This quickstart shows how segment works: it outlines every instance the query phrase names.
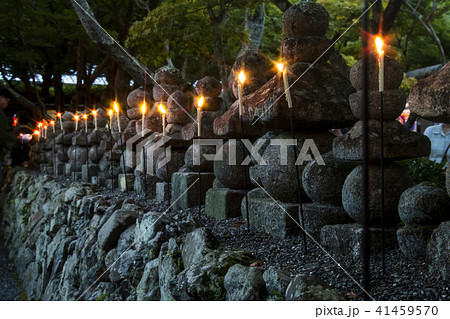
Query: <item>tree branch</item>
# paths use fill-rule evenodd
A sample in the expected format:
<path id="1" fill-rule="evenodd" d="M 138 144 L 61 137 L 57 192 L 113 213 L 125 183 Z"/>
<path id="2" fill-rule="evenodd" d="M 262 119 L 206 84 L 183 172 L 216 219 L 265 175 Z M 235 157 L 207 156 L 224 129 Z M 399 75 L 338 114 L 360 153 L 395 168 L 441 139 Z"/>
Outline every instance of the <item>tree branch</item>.
<path id="1" fill-rule="evenodd" d="M 284 13 L 287 9 L 291 7 L 293 5 L 287 0 L 271 0 L 272 3 L 279 9 Z"/>

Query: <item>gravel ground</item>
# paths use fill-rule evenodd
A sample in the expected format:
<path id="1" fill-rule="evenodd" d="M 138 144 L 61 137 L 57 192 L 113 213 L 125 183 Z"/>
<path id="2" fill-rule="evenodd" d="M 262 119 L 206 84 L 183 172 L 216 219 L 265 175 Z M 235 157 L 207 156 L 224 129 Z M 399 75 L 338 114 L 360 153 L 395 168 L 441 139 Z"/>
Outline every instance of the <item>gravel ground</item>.
<path id="1" fill-rule="evenodd" d="M 20 291 L 19 286 L 19 282 L 15 279 L 14 270 L 14 266 L 8 262 L 7 253 L 2 243 L 0 243 L 0 301 L 18 301 L 19 299 Z"/>

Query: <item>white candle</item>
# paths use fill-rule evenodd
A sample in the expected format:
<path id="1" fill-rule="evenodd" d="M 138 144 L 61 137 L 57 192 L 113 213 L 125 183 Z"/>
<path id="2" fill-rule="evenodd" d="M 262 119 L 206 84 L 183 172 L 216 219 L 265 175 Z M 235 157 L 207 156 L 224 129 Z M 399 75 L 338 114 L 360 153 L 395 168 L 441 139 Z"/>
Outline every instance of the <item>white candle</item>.
<path id="1" fill-rule="evenodd" d="M 47 139 L 47 126 L 45 126 L 44 129 L 44 138 Z"/>
<path id="2" fill-rule="evenodd" d="M 242 96 L 242 92 L 243 88 L 242 86 L 245 81 L 245 75 L 243 71 L 241 71 L 238 78 L 238 90 L 239 108 L 239 114 L 241 118 L 243 114 Z"/>
<path id="3" fill-rule="evenodd" d="M 204 96 L 200 97 L 198 101 L 197 114 L 198 133 L 198 137 L 202 136 L 201 135 L 201 108 L 204 103 Z"/>
<path id="4" fill-rule="evenodd" d="M 146 107 L 145 98 L 144 100 L 141 108 L 142 116 L 142 121 L 141 126 L 142 124 L 141 130 L 142 134 L 142 138 L 144 138 L 145 122 Z"/>
<path id="5" fill-rule="evenodd" d="M 282 63 L 277 63 L 277 66 L 280 72 L 282 73 L 284 86 L 285 94 L 288 105 L 288 108 L 292 108 L 292 101 L 290 93 L 290 88 L 287 75 L 287 70 Z"/>
<path id="6" fill-rule="evenodd" d="M 76 123 L 75 127 L 75 131 L 78 131 L 78 122 L 79 116 L 77 115 L 76 114 L 74 118 L 75 120 L 75 125 Z"/>
<path id="7" fill-rule="evenodd" d="M 379 92 L 383 92 L 384 90 L 384 58 L 383 41 L 381 37 L 376 37 L 375 42 L 378 54 L 379 74 Z"/>
<path id="8" fill-rule="evenodd" d="M 52 120 L 50 123 L 52 127 L 53 133 L 55 133 L 55 122 Z"/>
<path id="9" fill-rule="evenodd" d="M 119 110 L 118 103 L 115 101 L 114 100 L 114 105 L 115 111 L 117 115 L 117 120 L 119 134 L 120 132 L 121 134 L 120 118 L 119 114 Z"/>
<path id="10" fill-rule="evenodd" d="M 163 105 L 159 103 L 158 108 L 162 115 L 162 120 L 163 132 L 162 132 L 164 137 L 165 135 L 165 130 L 166 122 L 165 124 L 166 111 Z"/>
<path id="11" fill-rule="evenodd" d="M 83 116 L 85 120 L 85 131 L 87 134 L 88 130 L 88 122 L 87 124 L 88 116 L 86 115 Z"/>
<path id="12" fill-rule="evenodd" d="M 58 118 L 59 117 L 61 131 L 63 129 L 62 120 L 62 114 L 61 113 L 57 113 Z"/>
<path id="13" fill-rule="evenodd" d="M 94 123 L 95 129 L 96 131 L 98 127 L 97 124 L 97 112 L 98 111 L 94 110 L 92 112 L 94 116 Z"/>
<path id="14" fill-rule="evenodd" d="M 112 133 L 112 124 L 113 110 L 110 109 L 108 112 L 110 120 L 109 123 L 109 127 Z"/>

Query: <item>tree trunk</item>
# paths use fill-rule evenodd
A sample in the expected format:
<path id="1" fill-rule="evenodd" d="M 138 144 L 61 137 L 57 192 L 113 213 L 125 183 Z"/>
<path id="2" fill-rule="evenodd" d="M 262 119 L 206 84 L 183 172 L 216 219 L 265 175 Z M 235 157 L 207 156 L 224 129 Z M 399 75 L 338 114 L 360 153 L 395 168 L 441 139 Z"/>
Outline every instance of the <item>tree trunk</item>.
<path id="1" fill-rule="evenodd" d="M 285 12 L 288 8 L 292 6 L 292 4 L 287 0 L 271 0 L 272 3 L 276 6 L 283 12 Z"/>
<path id="2" fill-rule="evenodd" d="M 64 109 L 65 101 L 63 90 L 62 77 L 61 71 L 57 70 L 56 69 L 54 76 L 54 82 L 53 80 L 54 85 L 55 95 L 55 107 L 57 111 L 62 110 Z"/>
<path id="3" fill-rule="evenodd" d="M 72 5 L 82 24 L 91 40 L 104 52 L 110 56 L 115 61 L 120 64 L 125 71 L 129 74 L 134 81 L 142 85 L 144 82 L 144 76 L 146 68 L 136 59 L 131 55 L 103 29 L 95 18 L 92 10 L 86 0 L 71 0 Z"/>
<path id="4" fill-rule="evenodd" d="M 249 36 L 249 43 L 247 42 L 243 43 L 239 53 L 238 52 L 238 57 L 242 55 L 246 52 L 251 52 L 258 53 L 264 29 L 265 21 L 265 8 L 263 3 L 261 6 L 259 6 L 253 15 L 248 11 L 246 12 L 245 23 L 245 29 Z"/>

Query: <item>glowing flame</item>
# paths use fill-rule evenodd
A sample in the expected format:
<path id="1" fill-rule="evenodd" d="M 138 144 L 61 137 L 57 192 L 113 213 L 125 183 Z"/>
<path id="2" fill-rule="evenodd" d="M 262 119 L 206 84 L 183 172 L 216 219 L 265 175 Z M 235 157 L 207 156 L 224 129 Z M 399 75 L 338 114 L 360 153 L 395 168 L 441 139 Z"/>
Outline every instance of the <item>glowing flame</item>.
<path id="1" fill-rule="evenodd" d="M 44 126 L 44 129 L 47 129 L 47 126 Z"/>
<path id="2" fill-rule="evenodd" d="M 141 112 L 143 115 L 146 114 L 146 109 L 147 109 L 146 105 L 145 100 L 144 100 L 141 107 Z"/>
<path id="3" fill-rule="evenodd" d="M 117 101 L 114 101 L 113 103 L 114 107 L 114 110 L 117 114 L 119 111 L 119 107 Z"/>
<path id="4" fill-rule="evenodd" d="M 282 63 L 278 63 L 276 64 L 278 69 L 279 69 L 280 72 L 283 72 L 284 68 L 284 64 Z"/>
<path id="5" fill-rule="evenodd" d="M 51 124 L 52 126 L 56 124 L 55 123 L 52 119 L 50 122 L 50 126 Z"/>
<path id="6" fill-rule="evenodd" d="M 93 115 L 96 115 L 97 113 L 97 111 L 96 110 L 92 110 Z"/>
<path id="7" fill-rule="evenodd" d="M 246 78 L 244 72 L 245 71 L 241 71 L 239 74 L 238 78 L 240 83 L 242 84 L 244 83 Z"/>
<path id="8" fill-rule="evenodd" d="M 375 40 L 375 42 L 378 54 L 380 55 L 384 53 L 383 49 L 383 45 L 384 45 L 383 41 L 381 37 L 377 36 Z"/>
<path id="9" fill-rule="evenodd" d="M 158 109 L 162 114 L 166 114 L 166 111 L 163 105 L 164 104 L 160 104 L 158 105 Z"/>
<path id="10" fill-rule="evenodd" d="M 20 133 L 20 137 L 23 137 L 23 133 Z"/>
<path id="11" fill-rule="evenodd" d="M 88 117 L 85 113 L 83 116 L 83 120 L 84 118 L 86 120 Z"/>
<path id="12" fill-rule="evenodd" d="M 79 120 L 79 116 L 77 115 L 75 115 L 74 118 L 75 121 L 78 121 Z"/>
<path id="13" fill-rule="evenodd" d="M 40 122 L 38 124 L 39 129 L 41 127 L 42 127 L 43 124 Z"/>
<path id="14" fill-rule="evenodd" d="M 59 111 L 56 115 L 57 117 L 61 117 L 62 115 Z"/>
<path id="15" fill-rule="evenodd" d="M 112 117 L 113 115 L 113 110 L 111 109 L 109 109 L 108 112 L 109 117 Z"/>
<path id="16" fill-rule="evenodd" d="M 35 130 L 34 133 L 34 135 L 39 136 L 40 134 L 38 130 Z"/>
<path id="17" fill-rule="evenodd" d="M 198 100 L 197 104 L 198 108 L 201 108 L 203 106 L 204 102 L 204 98 L 202 95 Z"/>

